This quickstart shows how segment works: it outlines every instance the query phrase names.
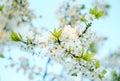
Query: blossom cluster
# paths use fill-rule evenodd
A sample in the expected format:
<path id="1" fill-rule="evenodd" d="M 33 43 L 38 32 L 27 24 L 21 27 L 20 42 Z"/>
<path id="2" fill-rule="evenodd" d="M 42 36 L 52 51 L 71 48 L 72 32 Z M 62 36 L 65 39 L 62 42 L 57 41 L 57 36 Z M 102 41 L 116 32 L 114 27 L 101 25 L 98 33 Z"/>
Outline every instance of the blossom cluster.
<path id="1" fill-rule="evenodd" d="M 60 25 L 64 25 L 69 24 L 70 25 L 79 24 L 80 22 L 81 17 L 85 15 L 81 14 L 81 12 L 84 8 L 85 5 L 83 4 L 76 4 L 71 6 L 70 2 L 72 2 L 71 0 L 70 1 L 66 0 L 62 2 L 57 11 L 57 14 L 60 21 Z M 73 3 L 74 3 L 75 2 L 73 2 Z"/>
<path id="2" fill-rule="evenodd" d="M 95 53 L 90 52 L 88 51 L 89 45 L 93 42 L 95 38 L 94 33 L 90 31 L 87 27 L 83 27 L 82 29 L 82 26 L 71 27 L 70 25 L 67 25 L 64 27 L 56 29 L 56 27 L 52 33 L 46 37 L 46 41 L 42 41 L 43 38 L 38 35 L 32 35 L 31 39 L 26 37 L 27 39 L 27 40 L 22 37 L 21 35 L 14 32 L 11 33 L 11 39 L 14 41 L 18 42 L 22 42 L 27 45 L 31 45 L 43 47 L 39 49 L 43 51 L 42 53 L 49 55 L 51 58 L 57 61 L 62 64 L 68 73 L 69 74 L 73 76 L 79 76 L 88 77 L 92 79 L 97 79 L 101 80 L 106 72 L 105 70 L 100 71 L 99 66 L 100 68 L 100 63 L 94 57 Z M 38 43 L 36 42 L 34 41 L 38 41 Z"/>
<path id="3" fill-rule="evenodd" d="M 0 2 L 0 23 L 4 28 L 4 30 L 11 30 L 12 27 L 12 30 L 14 26 L 15 27 L 21 24 L 26 23 L 30 23 L 33 17 L 34 18 L 35 17 L 34 12 L 33 14 L 32 10 L 30 10 L 28 6 L 29 6 L 29 5 L 28 1 L 24 0 L 0 0 L 1 4 Z"/>
<path id="4" fill-rule="evenodd" d="M 77 24 L 81 24 L 81 22 L 83 22 L 87 21 L 91 22 L 95 19 L 98 19 L 99 17 L 107 15 L 108 11 L 109 5 L 103 0 L 103 2 L 101 1 L 97 2 L 99 1 L 93 1 L 94 8 L 89 11 L 89 13 L 85 11 L 89 9 L 86 7 L 90 7 L 84 4 L 79 4 L 79 1 L 77 0 L 64 0 L 59 7 L 57 11 L 57 13 L 60 23 L 60 25 L 67 25 L 65 24 L 71 25 L 73 26 Z M 99 10 L 100 12 L 97 11 Z"/>
<path id="5" fill-rule="evenodd" d="M 7 40 L 8 42 L 9 37 L 8 39 L 9 35 L 8 37 L 9 32 L 15 30 L 16 27 L 20 27 L 20 25 L 24 25 L 25 27 L 25 23 L 26 24 L 30 25 L 31 24 L 31 20 L 36 17 L 35 16 L 35 15 L 32 10 L 29 9 L 29 2 L 25 0 L 0 0 L 0 53 L 2 53 L 1 49 L 2 51 L 4 48 L 3 49 L 4 45 L 2 45 L 6 43 Z"/>
<path id="6" fill-rule="evenodd" d="M 102 74 L 98 68 L 100 67 L 99 63 L 96 59 L 92 58 L 94 57 L 94 53 L 92 53 L 92 54 L 87 51 L 89 47 L 89 45 L 93 42 L 95 38 L 94 37 L 94 33 L 93 33 L 89 30 L 85 31 L 87 32 L 85 33 L 81 36 L 79 35 L 81 35 L 80 30 L 81 32 L 81 28 L 80 26 L 76 27 L 72 27 L 69 25 L 67 26 L 66 26 L 62 29 L 60 29 L 62 33 L 60 33 L 60 31 L 57 32 L 56 28 L 53 33 L 50 35 L 52 35 L 51 38 L 53 40 L 49 40 L 50 47 L 47 48 L 50 48 L 46 51 L 49 51 L 46 53 L 51 55 L 50 56 L 54 59 L 58 61 L 62 64 L 63 64 L 68 73 L 72 75 L 73 76 L 85 76 L 90 77 L 96 79 L 94 78 L 98 78 L 102 79 L 104 77 L 104 73 Z M 57 38 L 57 35 L 60 35 L 60 37 L 58 36 Z M 83 29 L 82 33 L 84 31 Z"/>

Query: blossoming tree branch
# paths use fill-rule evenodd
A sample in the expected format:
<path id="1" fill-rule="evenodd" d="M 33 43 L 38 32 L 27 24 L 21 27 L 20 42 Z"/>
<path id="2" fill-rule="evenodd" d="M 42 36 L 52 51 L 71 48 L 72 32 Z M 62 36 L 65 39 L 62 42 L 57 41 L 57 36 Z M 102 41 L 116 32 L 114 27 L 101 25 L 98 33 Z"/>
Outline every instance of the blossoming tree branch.
<path id="1" fill-rule="evenodd" d="M 93 6 L 89 7 L 85 4 L 76 4 L 80 2 L 79 1 L 73 0 L 65 0 L 59 7 L 57 11 L 57 13 L 59 20 L 59 26 L 52 29 L 54 30 L 50 31 L 44 31 L 48 33 L 44 35 L 44 33 L 42 32 L 38 32 L 30 31 L 29 30 L 27 34 L 22 32 L 16 32 L 14 28 L 19 27 L 23 25 L 29 24 L 30 27 L 33 26 L 31 22 L 35 18 L 35 14 L 28 7 L 29 4 L 27 0 L 0 0 L 2 2 L 2 6 L 0 3 L 0 21 L 0 29 L 1 27 L 0 34 L 0 39 L 3 44 L 3 42 L 5 43 L 9 41 L 18 43 L 21 47 L 31 51 L 32 52 L 37 55 L 37 51 L 39 55 L 43 54 L 49 57 L 46 65 L 46 69 L 43 75 L 43 79 L 47 76 L 47 71 L 48 63 L 50 63 L 50 60 L 54 60 L 61 64 L 64 68 L 67 73 L 72 77 L 82 77 L 92 79 L 90 80 L 103 81 L 105 76 L 107 72 L 105 68 L 101 68 L 101 64 L 100 61 L 95 58 L 95 56 L 97 53 L 96 47 L 95 49 L 96 39 L 98 38 L 94 31 L 91 30 L 92 24 L 96 20 L 103 19 L 106 15 L 107 17 L 109 5 L 106 3 L 101 1 L 95 2 L 93 2 Z M 2 58 L 5 57 L 1 54 L 0 53 L 0 57 Z M 37 50 L 35 49 L 37 46 Z M 115 75 L 115 71 L 113 74 Z M 5 40 L 7 41 L 2 41 Z"/>

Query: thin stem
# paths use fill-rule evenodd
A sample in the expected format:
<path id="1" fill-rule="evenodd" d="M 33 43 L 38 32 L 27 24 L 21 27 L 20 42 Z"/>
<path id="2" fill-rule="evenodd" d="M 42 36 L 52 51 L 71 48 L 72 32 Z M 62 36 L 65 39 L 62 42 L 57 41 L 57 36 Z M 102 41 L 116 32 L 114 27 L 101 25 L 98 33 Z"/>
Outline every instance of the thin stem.
<path id="1" fill-rule="evenodd" d="M 46 75 L 47 77 L 48 66 L 51 60 L 51 58 L 49 56 L 46 64 L 45 69 L 43 76 L 43 81 L 45 81 Z"/>
<path id="2" fill-rule="evenodd" d="M 88 29 L 91 25 L 91 23 L 88 23 L 88 25 L 85 21 L 86 27 L 84 31 L 83 31 L 81 35 L 79 35 L 79 37 L 83 37 L 81 36 L 86 33 Z"/>
<path id="3" fill-rule="evenodd" d="M 23 43 L 27 45 L 36 45 L 36 44 L 32 42 L 20 41 Z"/>
<path id="4" fill-rule="evenodd" d="M 46 45 L 45 42 L 41 42 L 37 44 L 32 42 L 20 41 L 23 43 L 27 45 L 35 45 L 33 46 L 40 44 Z"/>
<path id="5" fill-rule="evenodd" d="M 74 55 L 76 54 L 68 53 L 75 58 L 79 58 L 79 56 Z"/>
<path id="6" fill-rule="evenodd" d="M 59 44 L 60 46 L 61 42 L 59 38 L 57 38 Z"/>
<path id="7" fill-rule="evenodd" d="M 65 51 L 69 53 L 67 54 L 69 54 L 75 58 L 79 58 L 79 56 L 75 56 L 77 55 L 71 53 L 71 52 L 67 50 Z"/>
<path id="8" fill-rule="evenodd" d="M 88 29 L 88 27 L 86 27 L 86 29 L 82 32 L 83 33 L 79 35 L 79 37 L 83 37 L 81 36 L 86 33 Z"/>

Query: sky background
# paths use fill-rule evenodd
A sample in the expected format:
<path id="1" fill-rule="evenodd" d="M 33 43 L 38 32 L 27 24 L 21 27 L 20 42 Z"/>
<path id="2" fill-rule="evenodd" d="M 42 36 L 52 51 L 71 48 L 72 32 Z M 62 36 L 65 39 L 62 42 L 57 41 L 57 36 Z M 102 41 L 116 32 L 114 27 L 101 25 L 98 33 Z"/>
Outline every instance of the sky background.
<path id="1" fill-rule="evenodd" d="M 94 31 L 98 33 L 98 34 L 102 36 L 106 36 L 108 39 L 104 44 L 104 45 L 100 50 L 100 57 L 104 57 L 105 56 L 116 49 L 116 48 L 120 47 L 120 0 L 108 0 L 108 2 L 111 6 L 111 8 L 110 8 L 108 17 L 104 18 L 106 19 L 101 19 L 97 21 L 96 21 L 92 24 L 93 30 Z M 57 7 L 58 9 L 59 3 L 63 0 L 29 0 L 31 3 L 30 7 L 32 8 L 30 9 L 33 9 L 35 13 L 39 15 L 43 15 L 43 17 L 40 21 L 40 19 L 34 21 L 34 23 L 37 27 L 38 25 L 41 26 L 45 26 L 50 28 L 51 29 L 52 29 L 57 26 L 58 26 L 58 21 L 56 13 Z M 0 67 L 3 69 L 0 69 L 0 81 L 28 81 L 28 79 L 21 73 L 17 73 L 16 75 L 16 71 L 14 69 L 10 70 L 12 69 L 6 69 L 8 70 L 4 69 L 1 65 Z M 89 3 L 88 2 L 88 0 L 84 1 L 86 0 L 80 0 L 80 1 Z"/>

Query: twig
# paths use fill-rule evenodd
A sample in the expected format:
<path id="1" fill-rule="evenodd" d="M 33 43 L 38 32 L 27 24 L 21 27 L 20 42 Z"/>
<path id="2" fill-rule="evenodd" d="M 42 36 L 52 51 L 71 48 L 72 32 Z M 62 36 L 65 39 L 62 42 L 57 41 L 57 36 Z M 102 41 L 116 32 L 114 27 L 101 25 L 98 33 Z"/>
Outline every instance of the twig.
<path id="1" fill-rule="evenodd" d="M 47 77 L 48 66 L 51 60 L 51 58 L 49 56 L 46 64 L 45 69 L 43 76 L 43 81 L 45 81 L 46 75 Z"/>

